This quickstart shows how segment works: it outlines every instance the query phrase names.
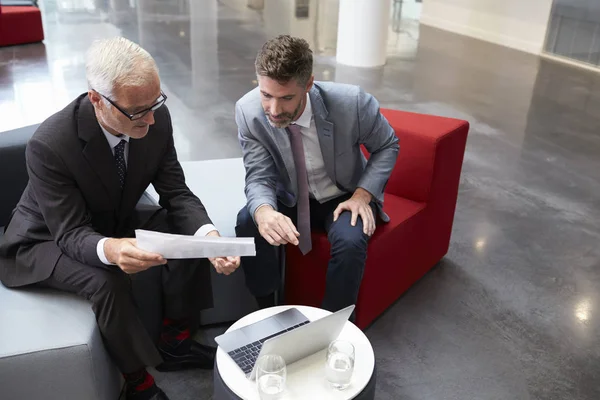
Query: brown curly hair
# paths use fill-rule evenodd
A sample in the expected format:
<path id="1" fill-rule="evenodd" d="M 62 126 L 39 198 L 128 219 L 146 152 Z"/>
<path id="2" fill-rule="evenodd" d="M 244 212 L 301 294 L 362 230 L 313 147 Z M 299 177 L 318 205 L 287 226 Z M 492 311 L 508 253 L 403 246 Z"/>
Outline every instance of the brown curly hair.
<path id="1" fill-rule="evenodd" d="M 313 59 L 312 52 L 306 40 L 288 35 L 279 35 L 264 44 L 258 54 L 255 61 L 256 72 L 258 76 L 264 76 L 275 80 L 280 83 L 285 84 L 294 78 L 299 85 L 306 85 L 312 75 L 313 65 Z"/>

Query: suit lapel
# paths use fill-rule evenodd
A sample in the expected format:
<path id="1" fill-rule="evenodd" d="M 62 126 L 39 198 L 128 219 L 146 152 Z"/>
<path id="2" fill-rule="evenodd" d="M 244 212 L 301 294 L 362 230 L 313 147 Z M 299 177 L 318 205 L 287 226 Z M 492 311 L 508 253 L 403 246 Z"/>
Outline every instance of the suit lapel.
<path id="1" fill-rule="evenodd" d="M 333 123 L 327 120 L 328 112 L 318 89 L 314 84 L 309 93 L 317 133 L 326 171 L 329 177 L 334 183 L 336 182 L 335 169 L 334 125 Z"/>
<path id="2" fill-rule="evenodd" d="M 114 158 L 110 147 L 104 135 L 96 118 L 93 106 L 87 97 L 81 101 L 78 113 L 78 136 L 86 142 L 83 150 L 83 154 L 90 166 L 96 173 L 106 190 L 116 210 L 119 206 L 121 195 L 121 190 L 119 186 L 118 174 Z"/>

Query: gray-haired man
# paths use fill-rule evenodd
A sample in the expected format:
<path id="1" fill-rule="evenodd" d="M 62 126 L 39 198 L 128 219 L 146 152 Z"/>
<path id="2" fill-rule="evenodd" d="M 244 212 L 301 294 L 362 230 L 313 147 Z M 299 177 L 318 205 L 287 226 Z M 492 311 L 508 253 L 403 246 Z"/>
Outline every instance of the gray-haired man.
<path id="1" fill-rule="evenodd" d="M 0 279 L 8 288 L 35 284 L 74 293 L 90 300 L 107 349 L 127 380 L 127 399 L 168 399 L 146 370 L 146 366 L 156 366 L 160 370 L 174 370 L 193 367 L 212 368 L 215 349 L 195 342 L 189 337 L 200 309 L 212 306 L 209 265 L 206 260 L 167 262 L 161 255 L 147 252 L 136 247 L 133 230 L 137 228 L 192 235 L 218 235 L 199 199 L 188 190 L 175 150 L 170 114 L 165 106 L 166 96 L 162 93 L 156 64 L 150 55 L 136 44 L 121 37 L 95 43 L 89 51 L 86 67 L 89 91 L 42 123 L 27 146 L 27 166 L 30 180 L 0 242 Z M 141 323 L 131 294 L 129 275 L 156 266 L 163 268 L 164 325 L 158 349 Z M 136 210 L 136 205 L 150 182 L 159 194 L 162 208 L 145 217 Z M 229 274 L 239 266 L 239 257 L 223 257 L 209 260 L 218 272 Z"/>

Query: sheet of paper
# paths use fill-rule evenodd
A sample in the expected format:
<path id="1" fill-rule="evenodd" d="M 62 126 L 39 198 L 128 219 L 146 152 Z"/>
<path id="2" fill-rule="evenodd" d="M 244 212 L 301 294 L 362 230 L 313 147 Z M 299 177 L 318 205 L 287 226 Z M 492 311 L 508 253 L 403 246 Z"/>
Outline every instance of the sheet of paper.
<path id="1" fill-rule="evenodd" d="M 137 245 L 140 249 L 161 254 L 164 258 L 171 259 L 196 258 L 203 258 L 225 256 L 252 256 L 256 255 L 254 238 L 236 238 L 204 236 L 193 236 L 169 234 L 144 230 L 136 230 Z"/>

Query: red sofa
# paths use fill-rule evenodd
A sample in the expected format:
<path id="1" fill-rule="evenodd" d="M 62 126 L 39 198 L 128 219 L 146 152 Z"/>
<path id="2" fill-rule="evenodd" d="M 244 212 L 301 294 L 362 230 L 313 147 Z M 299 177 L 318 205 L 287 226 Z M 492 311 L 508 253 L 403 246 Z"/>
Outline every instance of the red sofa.
<path id="1" fill-rule="evenodd" d="M 391 219 L 389 223 L 378 222 L 377 230 L 369 243 L 366 266 L 356 306 L 356 324 L 363 329 L 367 327 L 411 286 L 436 264 L 448 251 L 458 191 L 459 181 L 469 126 L 466 121 L 385 109 L 381 109 L 382 114 L 387 118 L 400 140 L 400 151 L 397 162 L 385 190 L 384 209 Z M 324 295 L 326 271 L 329 258 L 330 247 L 325 232 L 312 232 L 313 250 L 304 257 L 295 246 L 288 246 L 286 250 L 285 303 L 319 306 Z"/>
<path id="2" fill-rule="evenodd" d="M 0 6 L 0 46 L 16 45 L 21 44 L 39 42 L 44 39 L 44 35 L 40 10 L 36 7 L 32 6 Z"/>

